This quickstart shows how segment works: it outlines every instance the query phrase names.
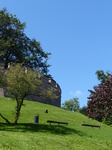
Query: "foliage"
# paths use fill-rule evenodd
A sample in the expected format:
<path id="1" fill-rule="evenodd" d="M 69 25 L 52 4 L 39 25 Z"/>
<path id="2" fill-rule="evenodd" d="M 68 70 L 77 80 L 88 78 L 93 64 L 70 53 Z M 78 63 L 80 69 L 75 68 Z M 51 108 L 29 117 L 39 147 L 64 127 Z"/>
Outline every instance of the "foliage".
<path id="1" fill-rule="evenodd" d="M 12 65 L 11 65 L 10 69 L 7 69 L 4 74 L 4 80 L 6 84 L 7 89 L 6 90 L 7 93 L 12 95 L 11 96 L 15 99 L 16 99 L 17 104 L 16 109 L 15 123 L 16 125 L 20 114 L 21 107 L 23 104 L 24 99 L 29 95 L 42 96 L 43 96 L 47 99 L 45 100 L 49 100 L 53 98 L 57 98 L 56 91 L 56 90 L 51 87 L 51 88 L 46 89 L 43 84 L 41 80 L 40 79 L 43 75 L 38 72 L 37 70 L 33 69 L 25 69 L 27 68 L 22 66 L 24 65 L 20 64 L 14 64 Z"/>
<path id="2" fill-rule="evenodd" d="M 62 104 L 62 108 L 68 110 L 75 111 L 79 109 L 79 103 L 78 98 L 74 98 L 72 99 L 71 99 L 67 101 L 66 101 Z"/>
<path id="3" fill-rule="evenodd" d="M 58 98 L 57 94 L 56 96 L 57 89 L 53 88 L 54 87 L 48 88 L 47 92 L 45 88 L 44 90 L 44 94 L 46 98 L 47 101 L 50 100 Z"/>
<path id="4" fill-rule="evenodd" d="M 0 11 L 0 61 L 3 61 L 5 64 L 5 68 L 9 67 L 8 66 L 8 63 L 23 63 L 25 67 L 26 66 L 32 68 L 36 68 L 40 70 L 41 72 L 46 74 L 47 76 L 48 70 L 48 69 L 50 65 L 48 64 L 47 63 L 50 53 L 47 53 L 42 50 L 40 43 L 35 40 L 36 39 L 31 39 L 26 36 L 24 32 L 26 26 L 25 22 L 21 23 L 19 19 L 16 16 L 16 15 L 9 14 L 6 9 L 4 9 Z"/>
<path id="5" fill-rule="evenodd" d="M 20 112 L 22 104 L 23 106 L 23 101 L 27 95 L 34 94 L 35 90 L 37 93 L 35 94 L 39 94 L 39 87 L 41 83 L 41 81 L 37 76 L 37 71 L 32 69 L 29 69 L 26 74 L 25 72 L 25 68 L 20 64 L 16 64 L 18 65 L 12 65 L 9 70 L 7 70 L 6 69 L 5 74 L 4 76 L 7 84 L 7 88 L 6 92 L 10 93 L 13 97 L 15 99 L 16 99 L 17 104 L 16 109 L 15 124 L 17 124 L 17 122 Z"/>
<path id="6" fill-rule="evenodd" d="M 105 82 L 107 79 L 111 77 L 111 74 L 107 71 L 105 74 L 103 70 L 98 70 L 96 71 L 97 79 L 101 81 L 101 83 Z"/>
<path id="7" fill-rule="evenodd" d="M 104 124 L 108 125 L 112 125 L 112 118 L 103 118 L 102 121 Z"/>
<path id="8" fill-rule="evenodd" d="M 87 116 L 91 117 L 99 121 L 102 121 L 102 119 L 109 120 L 107 119 L 111 119 L 111 124 L 112 122 L 112 77 L 109 78 L 104 82 L 98 85 L 99 86 L 94 86 L 94 91 L 90 90 L 89 89 L 90 94 L 87 106 L 87 108 L 86 112 Z"/>
<path id="9" fill-rule="evenodd" d="M 88 107 L 84 106 L 83 107 L 79 109 L 79 112 L 84 115 L 86 115 L 86 108 Z"/>

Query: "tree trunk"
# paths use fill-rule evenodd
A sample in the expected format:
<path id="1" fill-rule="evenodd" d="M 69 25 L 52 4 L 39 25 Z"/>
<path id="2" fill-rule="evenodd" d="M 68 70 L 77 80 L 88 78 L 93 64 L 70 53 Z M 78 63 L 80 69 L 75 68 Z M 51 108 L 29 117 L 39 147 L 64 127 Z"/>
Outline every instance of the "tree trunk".
<path id="1" fill-rule="evenodd" d="M 17 123 L 19 116 L 20 112 L 21 111 L 17 110 L 16 111 L 15 121 L 14 124 L 17 125 Z"/>
<path id="2" fill-rule="evenodd" d="M 20 105 L 17 99 L 17 106 L 15 119 L 14 124 L 17 125 L 18 120 L 20 113 L 21 107 L 23 103 L 23 100 L 21 100 Z"/>

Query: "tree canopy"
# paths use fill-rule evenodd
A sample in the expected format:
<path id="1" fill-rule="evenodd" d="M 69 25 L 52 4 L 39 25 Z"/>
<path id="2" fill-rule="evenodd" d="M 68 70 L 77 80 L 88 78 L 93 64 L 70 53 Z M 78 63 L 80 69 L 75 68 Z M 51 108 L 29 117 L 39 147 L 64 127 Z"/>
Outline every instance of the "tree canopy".
<path id="1" fill-rule="evenodd" d="M 11 65 L 10 69 L 7 69 L 5 72 L 4 76 L 4 80 L 6 84 L 6 93 L 10 94 L 16 101 L 17 102 L 16 109 L 15 124 L 17 124 L 17 120 L 18 120 L 21 108 L 22 104 L 23 106 L 23 101 L 26 97 L 27 96 L 31 94 L 34 94 L 39 95 L 40 93 L 39 88 L 41 84 L 42 84 L 40 79 L 39 79 L 37 75 L 38 75 L 36 70 L 32 69 L 29 69 L 26 73 L 24 66 L 23 68 L 21 64 L 16 64 L 18 65 Z"/>
<path id="2" fill-rule="evenodd" d="M 107 71 L 105 74 L 103 70 L 98 70 L 96 71 L 97 79 L 101 81 L 101 83 L 105 82 L 107 79 L 111 77 L 111 74 Z"/>
<path id="3" fill-rule="evenodd" d="M 32 68 L 36 68 L 42 72 L 43 73 L 47 75 L 47 74 L 49 70 L 47 69 L 51 66 L 47 63 L 48 61 L 48 60 L 50 53 L 47 53 L 42 50 L 40 43 L 35 40 L 37 39 L 31 39 L 28 37 L 26 35 L 24 31 L 26 26 L 25 22 L 21 23 L 19 19 L 16 16 L 16 15 L 9 14 L 6 9 L 4 9 L 0 11 L 0 61 L 3 61 L 5 64 L 5 66 L 3 67 L 7 68 L 8 67 L 8 63 L 23 63 L 23 65 Z"/>
<path id="4" fill-rule="evenodd" d="M 74 111 L 75 111 L 79 109 L 79 103 L 78 98 L 74 98 L 66 101 L 62 104 L 62 108 L 67 110 Z"/>
<path id="5" fill-rule="evenodd" d="M 97 86 L 94 86 L 93 90 L 89 90 L 90 94 L 90 96 L 88 98 L 88 102 L 86 111 L 86 115 L 99 121 L 103 121 L 103 119 L 107 120 L 109 119 L 112 124 L 112 78 L 111 76 L 106 80 L 104 80 L 106 81 L 101 83 Z"/>

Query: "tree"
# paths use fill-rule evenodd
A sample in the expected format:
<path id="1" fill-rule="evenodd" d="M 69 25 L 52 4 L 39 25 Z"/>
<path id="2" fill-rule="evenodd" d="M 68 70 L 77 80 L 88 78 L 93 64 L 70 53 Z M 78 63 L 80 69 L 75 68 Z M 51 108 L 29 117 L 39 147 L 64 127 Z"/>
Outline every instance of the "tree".
<path id="1" fill-rule="evenodd" d="M 38 95 L 40 94 L 39 87 L 42 84 L 40 79 L 39 79 L 37 75 L 38 75 L 36 70 L 30 69 L 29 69 L 26 74 L 25 72 L 25 68 L 20 64 L 16 64 L 18 65 L 12 65 L 8 71 L 8 68 L 5 72 L 4 78 L 6 78 L 3 80 L 6 80 L 7 86 L 6 92 L 11 94 L 12 96 L 16 101 L 17 102 L 16 109 L 15 122 L 13 123 L 17 124 L 17 123 L 20 113 L 21 108 L 23 104 L 23 102 L 26 96 L 31 95 L 29 94 L 34 94 Z"/>
<path id="2" fill-rule="evenodd" d="M 105 82 L 107 79 L 111 77 L 111 75 L 107 70 L 106 75 L 103 70 L 98 70 L 96 71 L 97 79 L 101 81 L 101 83 Z"/>
<path id="3" fill-rule="evenodd" d="M 78 98 L 74 98 L 66 101 L 62 104 L 62 108 L 67 110 L 74 111 L 75 111 L 79 109 L 79 103 Z"/>
<path id="4" fill-rule="evenodd" d="M 79 109 L 79 112 L 84 115 L 86 115 L 86 108 L 88 107 L 84 106 L 83 107 Z"/>
<path id="5" fill-rule="evenodd" d="M 24 30 L 26 26 L 25 22 L 21 23 L 19 19 L 16 16 L 16 15 L 9 14 L 6 9 L 4 9 L 0 11 L 0 61 L 2 61 L 6 64 L 5 65 L 4 67 L 7 68 L 8 67 L 8 63 L 23 63 L 23 65 L 32 68 L 36 68 L 40 70 L 43 73 L 47 75 L 48 71 L 49 71 L 48 69 L 50 66 L 47 62 L 50 54 L 43 51 L 41 47 L 39 41 L 38 43 L 35 39 L 31 39 L 26 36 L 24 32 Z"/>
<path id="6" fill-rule="evenodd" d="M 29 68 L 28 69 L 21 64 L 12 64 L 10 67 L 10 69 L 5 70 L 3 78 L 3 82 L 7 88 L 6 91 L 7 93 L 11 95 L 13 99 L 15 99 L 17 104 L 16 107 L 16 111 L 15 120 L 14 122 L 16 126 L 19 117 L 21 108 L 23 104 L 24 99 L 29 95 L 41 96 L 45 96 L 49 101 L 52 98 L 57 98 L 55 89 L 51 88 L 45 89 L 45 88 L 41 80 L 41 77 L 44 75 L 40 73 L 40 72 L 35 69 Z M 4 118 L 1 114 L 2 118 Z M 5 120 L 7 120 L 6 117 Z"/>
<path id="7" fill-rule="evenodd" d="M 111 119 L 111 124 L 112 122 L 112 77 L 109 77 L 106 81 L 101 83 L 97 86 L 93 86 L 95 87 L 93 89 L 95 90 L 89 90 L 90 94 L 89 99 L 88 97 L 88 102 L 86 111 L 86 115 L 90 117 L 99 121 L 103 121 L 103 119 L 107 119 L 105 120 Z"/>

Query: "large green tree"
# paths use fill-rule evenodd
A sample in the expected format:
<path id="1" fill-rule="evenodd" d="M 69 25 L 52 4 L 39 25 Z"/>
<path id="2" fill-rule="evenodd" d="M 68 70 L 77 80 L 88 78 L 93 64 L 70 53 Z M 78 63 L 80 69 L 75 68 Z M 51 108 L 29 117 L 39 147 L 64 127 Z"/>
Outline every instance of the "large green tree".
<path id="1" fill-rule="evenodd" d="M 49 73 L 48 72 L 48 69 L 50 65 L 47 63 L 50 53 L 47 53 L 43 51 L 40 45 L 41 44 L 34 39 L 32 39 L 28 38 L 25 33 L 24 30 L 26 26 L 25 22 L 21 23 L 19 19 L 16 16 L 16 15 L 9 14 L 6 9 L 4 9 L 0 11 L 0 61 L 3 61 L 5 64 L 5 66 L 3 67 L 7 68 L 8 67 L 8 63 L 22 63 L 26 66 L 32 68 L 36 68 L 38 69 L 45 74 Z"/>

